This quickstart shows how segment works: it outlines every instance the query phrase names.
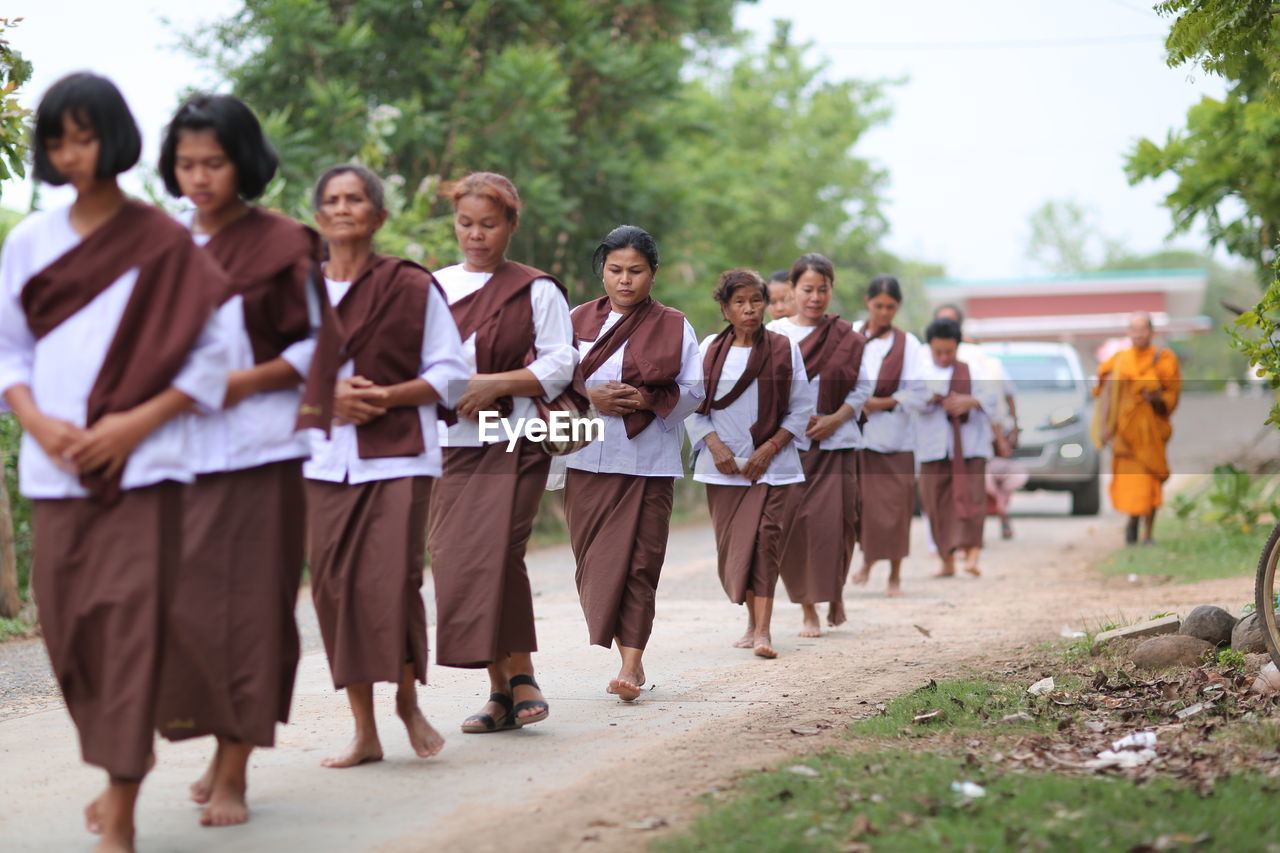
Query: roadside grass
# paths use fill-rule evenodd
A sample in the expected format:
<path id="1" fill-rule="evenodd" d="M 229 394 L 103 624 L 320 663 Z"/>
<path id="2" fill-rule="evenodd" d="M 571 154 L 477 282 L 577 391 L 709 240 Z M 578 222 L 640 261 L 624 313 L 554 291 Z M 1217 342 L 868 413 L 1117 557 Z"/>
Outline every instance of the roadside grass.
<path id="1" fill-rule="evenodd" d="M 1174 517 L 1158 519 L 1156 530 L 1156 545 L 1128 547 L 1115 552 L 1100 563 L 1099 572 L 1108 575 L 1167 575 L 1180 584 L 1212 579 L 1253 575 L 1269 531 L 1261 526 L 1244 533 L 1235 529 L 1212 528 Z"/>
<path id="2" fill-rule="evenodd" d="M 15 618 L 0 618 L 0 642 L 15 639 L 20 639 L 34 636 L 36 632 L 34 623 L 27 617 L 25 611 Z"/>
<path id="3" fill-rule="evenodd" d="M 686 835 L 657 842 L 653 849 L 667 853 L 714 851 L 750 853 L 789 853 L 793 851 L 877 851 L 963 850 L 967 851 L 1188 849 L 1197 844 L 1213 850 L 1259 850 L 1274 833 L 1274 803 L 1280 784 L 1257 773 L 1238 774 L 1221 781 L 1211 794 L 1203 797 L 1195 789 L 1160 778 L 1141 786 L 1124 779 L 1013 772 L 968 765 L 967 758 L 891 749 L 870 754 L 824 754 L 802 761 L 820 775 L 811 779 L 786 769 L 745 778 L 732 799 L 698 821 Z M 951 789 L 956 782 L 975 782 L 985 795 L 972 799 Z"/>
<path id="4" fill-rule="evenodd" d="M 1036 700 L 1019 687 L 975 679 L 957 679 L 931 683 L 891 701 L 879 715 L 855 722 L 848 727 L 848 736 L 855 738 L 925 737 L 943 729 L 953 733 L 962 733 L 980 728 L 1009 716 L 1034 710 Z M 1028 715 L 1028 719 L 1010 721 L 1015 729 L 1026 731 L 1048 731 L 1055 725 L 1050 719 Z"/>

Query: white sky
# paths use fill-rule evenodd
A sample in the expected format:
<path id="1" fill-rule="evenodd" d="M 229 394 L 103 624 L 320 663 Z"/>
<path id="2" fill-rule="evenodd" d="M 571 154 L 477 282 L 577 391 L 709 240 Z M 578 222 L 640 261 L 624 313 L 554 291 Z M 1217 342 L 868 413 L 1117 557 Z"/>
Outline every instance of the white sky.
<path id="1" fill-rule="evenodd" d="M 775 17 L 792 19 L 795 38 L 816 42 L 814 55 L 829 58 L 832 78 L 909 78 L 889 91 L 894 113 L 888 124 L 868 134 L 856 151 L 888 169 L 887 210 L 891 228 L 887 247 L 903 256 L 941 263 L 953 277 L 991 277 L 1040 272 L 1024 256 L 1029 214 L 1045 200 L 1072 198 L 1096 210 L 1102 230 L 1137 252 L 1160 249 L 1172 221 L 1159 200 L 1171 184 L 1128 186 L 1122 171 L 1124 155 L 1139 136 L 1162 140 L 1202 95 L 1220 96 L 1224 86 L 1194 69 L 1168 69 L 1161 48 L 1169 24 L 1147 8 L 1151 0 L 985 0 L 888 3 L 883 0 L 762 0 L 740 8 L 738 25 L 768 39 Z M 237 0 L 203 0 L 199 3 L 150 0 L 6 0 L 0 16 L 26 18 L 7 38 L 35 65 L 35 75 L 22 100 L 30 107 L 53 81 L 71 71 L 89 67 L 114 79 L 128 97 L 145 135 L 144 162 L 154 162 L 160 135 L 182 89 L 212 82 L 195 61 L 175 50 L 176 35 L 163 16 L 183 31 L 239 8 Z M 4 206 L 26 209 L 30 188 L 6 184 Z M 44 191 L 43 206 L 63 200 L 66 194 Z M 1201 248 L 1203 239 L 1180 238 L 1181 246 Z"/>

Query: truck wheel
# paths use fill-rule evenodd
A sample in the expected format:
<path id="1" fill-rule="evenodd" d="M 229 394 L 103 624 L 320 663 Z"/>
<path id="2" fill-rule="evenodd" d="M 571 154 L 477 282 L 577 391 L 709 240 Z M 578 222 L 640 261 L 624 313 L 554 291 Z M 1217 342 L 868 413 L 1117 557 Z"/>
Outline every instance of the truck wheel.
<path id="1" fill-rule="evenodd" d="M 1100 477 L 1096 476 L 1093 479 L 1077 487 L 1072 490 L 1072 515 L 1081 516 L 1094 516 L 1099 513 L 1101 504 L 1100 493 Z"/>

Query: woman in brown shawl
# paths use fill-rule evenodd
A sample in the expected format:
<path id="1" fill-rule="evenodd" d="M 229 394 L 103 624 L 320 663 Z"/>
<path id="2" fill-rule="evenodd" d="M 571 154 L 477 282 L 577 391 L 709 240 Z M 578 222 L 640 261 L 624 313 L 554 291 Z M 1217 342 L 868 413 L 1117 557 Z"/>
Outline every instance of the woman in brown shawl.
<path id="1" fill-rule="evenodd" d="M 806 431 L 813 408 L 812 391 L 799 350 L 788 338 L 763 328 L 768 293 L 764 281 L 753 270 L 737 269 L 722 274 L 714 295 L 729 325 L 719 334 L 706 338 L 701 344 L 706 390 L 705 400 L 686 423 L 695 452 L 694 480 L 705 483 L 716 538 L 720 579 L 730 602 L 747 605 L 748 623 L 746 634 L 734 644 L 766 659 L 778 656 L 771 639 L 770 624 L 782 542 L 781 524 L 789 490 L 805 479 L 797 448 L 808 449 Z"/>
<path id="2" fill-rule="evenodd" d="M 488 669 L 491 693 L 485 706 L 461 725 L 464 733 L 488 733 L 544 721 L 550 710 L 535 680 L 531 654 L 536 650 L 532 594 L 523 558 L 550 467 L 550 457 L 526 437 L 517 438 L 510 452 L 499 419 L 506 418 L 509 429 L 516 432 L 518 419 L 539 417 L 533 397 L 554 398 L 569 386 L 578 359 L 564 287 L 546 272 L 506 259 L 507 248 L 519 222 L 520 199 L 509 179 L 493 173 L 474 173 L 452 186 L 455 233 L 465 261 L 436 272 L 458 326 L 470 377 L 444 432 L 444 474 L 433 495 L 429 541 L 437 607 L 437 662 L 445 666 Z"/>
<path id="3" fill-rule="evenodd" d="M 872 397 L 866 401 L 861 419 L 863 448 L 859 453 L 859 474 L 862 493 L 859 540 L 863 555 L 863 565 L 851 580 L 855 585 L 866 585 L 873 565 L 882 559 L 890 562 L 887 595 L 901 595 L 900 574 L 902 561 L 909 554 L 910 526 L 915 504 L 915 435 L 912 415 L 905 402 L 914 395 L 915 370 L 923 348 L 915 336 L 892 325 L 903 300 L 900 286 L 893 276 L 877 276 L 870 281 L 864 297 L 869 317 L 859 330 L 867 339 L 862 362 L 873 385 Z"/>
<path id="4" fill-rule="evenodd" d="M 872 387 L 861 365 L 865 339 L 846 321 L 826 313 L 831 299 L 835 274 L 831 261 L 819 254 L 805 254 L 791 268 L 797 314 L 770 323 L 768 329 L 785 335 L 797 345 L 805 361 L 807 378 L 817 394 L 816 409 L 805 432 L 812 445 L 800 454 L 806 481 L 791 488 L 784 524 L 781 575 L 792 601 L 801 605 L 803 613 L 802 637 L 819 637 L 822 633 L 816 604 L 828 602 L 827 623 L 834 627 L 846 621 L 842 593 L 857 540 L 859 497 L 856 453 L 862 441 L 857 419 Z"/>
<path id="5" fill-rule="evenodd" d="M 616 640 L 622 668 L 605 690 L 625 701 L 636 700 L 645 681 L 642 656 L 653 627 L 656 591 L 666 549 L 675 479 L 682 476 L 683 420 L 703 399 L 701 361 L 694 331 L 682 313 L 662 305 L 650 296 L 658 266 L 658 250 L 651 234 L 629 224 L 613 229 L 598 246 L 592 259 L 607 295 L 574 309 L 572 316 L 589 395 L 604 422 L 603 438 L 566 458 L 565 512 L 577 565 L 575 578 L 591 642 L 609 648 Z"/>
<path id="6" fill-rule="evenodd" d="M 436 401 L 453 402 L 453 390 L 466 374 L 457 332 L 445 302 L 430 273 L 414 262 L 372 253 L 373 237 L 387 218 L 381 181 L 364 167 L 348 164 L 331 167 L 317 182 L 314 198 L 317 222 L 330 250 L 324 269 L 325 286 L 341 331 L 340 365 L 316 365 L 320 376 L 337 375 L 333 409 L 337 419 L 328 438 L 314 437 L 312 458 L 305 465 L 308 524 L 307 542 L 313 597 L 335 687 L 346 690 L 355 723 L 355 735 L 347 750 L 322 762 L 325 767 L 346 768 L 383 758 L 374 714 L 373 683 L 397 683 L 396 712 L 405 726 L 413 753 L 424 758 L 437 754 L 444 742 L 419 708 L 415 682 L 426 683 L 427 661 L 426 615 L 422 596 L 426 519 L 432 485 L 441 472 Z M 314 414 L 317 405 L 310 382 L 303 400 L 303 415 Z M 320 348 L 316 359 L 331 357 L 331 350 Z"/>

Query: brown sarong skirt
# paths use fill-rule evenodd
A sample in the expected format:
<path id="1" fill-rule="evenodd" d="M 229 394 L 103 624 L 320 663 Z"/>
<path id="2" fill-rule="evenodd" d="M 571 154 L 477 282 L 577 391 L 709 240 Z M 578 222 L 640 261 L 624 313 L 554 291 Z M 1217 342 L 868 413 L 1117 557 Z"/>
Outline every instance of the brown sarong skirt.
<path id="1" fill-rule="evenodd" d="M 901 560 L 908 556 L 910 548 L 910 527 L 915 507 L 915 483 L 914 456 L 913 452 L 885 453 L 861 449 L 858 453 L 860 495 L 859 540 L 865 561 L 869 563 L 881 560 Z"/>
<path id="2" fill-rule="evenodd" d="M 169 596 L 181 564 L 182 486 L 168 482 L 123 492 L 118 502 L 108 507 L 83 499 L 35 500 L 33 507 L 34 545 L 33 587 L 38 604 L 38 617 L 54 674 L 79 735 L 83 759 L 122 781 L 141 781 L 153 750 L 157 686 Z"/>
<path id="3" fill-rule="evenodd" d="M 799 453 L 806 480 L 790 488 L 783 524 L 783 541 L 780 572 L 791 602 L 803 604 L 840 601 L 857 539 L 858 521 L 858 480 L 856 450 L 811 450 Z"/>
<path id="4" fill-rule="evenodd" d="M 950 458 L 922 463 L 920 477 L 921 501 L 929 522 L 932 535 L 939 554 L 946 555 L 961 547 L 981 547 L 983 543 L 983 532 L 986 516 L 985 475 L 986 459 L 979 457 L 964 459 L 966 472 L 959 484 L 954 483 Z M 975 513 L 971 518 L 960 518 L 954 493 L 955 488 L 964 488 Z"/>
<path id="5" fill-rule="evenodd" d="M 171 741 L 212 734 L 257 746 L 273 746 L 276 722 L 287 722 L 300 651 L 295 612 L 304 559 L 305 511 L 301 460 L 287 460 L 242 470 L 202 475 L 183 491 L 183 564 L 169 613 L 156 716 L 160 733 Z"/>
<path id="6" fill-rule="evenodd" d="M 426 614 L 421 592 L 425 554 L 425 527 L 432 486 L 430 477 L 413 476 L 356 484 L 306 480 L 308 532 L 307 539 L 313 598 L 335 688 L 375 682 L 400 682 L 405 663 L 412 663 L 417 681 L 426 683 L 427 657 Z"/>
<path id="7" fill-rule="evenodd" d="M 615 637 L 621 646 L 645 649 L 653 627 L 657 587 L 666 552 L 672 507 L 674 478 L 587 472 L 569 468 L 565 486 L 565 513 L 577 566 L 575 579 L 591 642 L 609 649 Z"/>
<path id="8" fill-rule="evenodd" d="M 549 472 L 551 458 L 534 444 L 521 438 L 513 452 L 507 452 L 505 443 L 445 449 L 443 475 L 434 491 L 429 529 L 429 541 L 437 609 L 437 661 L 440 665 L 479 669 L 512 654 L 537 651 L 531 588 L 523 559 Z"/>
<path id="9" fill-rule="evenodd" d="M 747 590 L 762 598 L 773 598 L 779 573 L 782 539 L 781 525 L 790 491 L 794 489 L 795 485 L 777 486 L 757 483 L 748 487 L 711 484 L 706 484 L 707 498 L 716 538 L 719 576 L 727 596 L 735 604 L 745 603 Z"/>

